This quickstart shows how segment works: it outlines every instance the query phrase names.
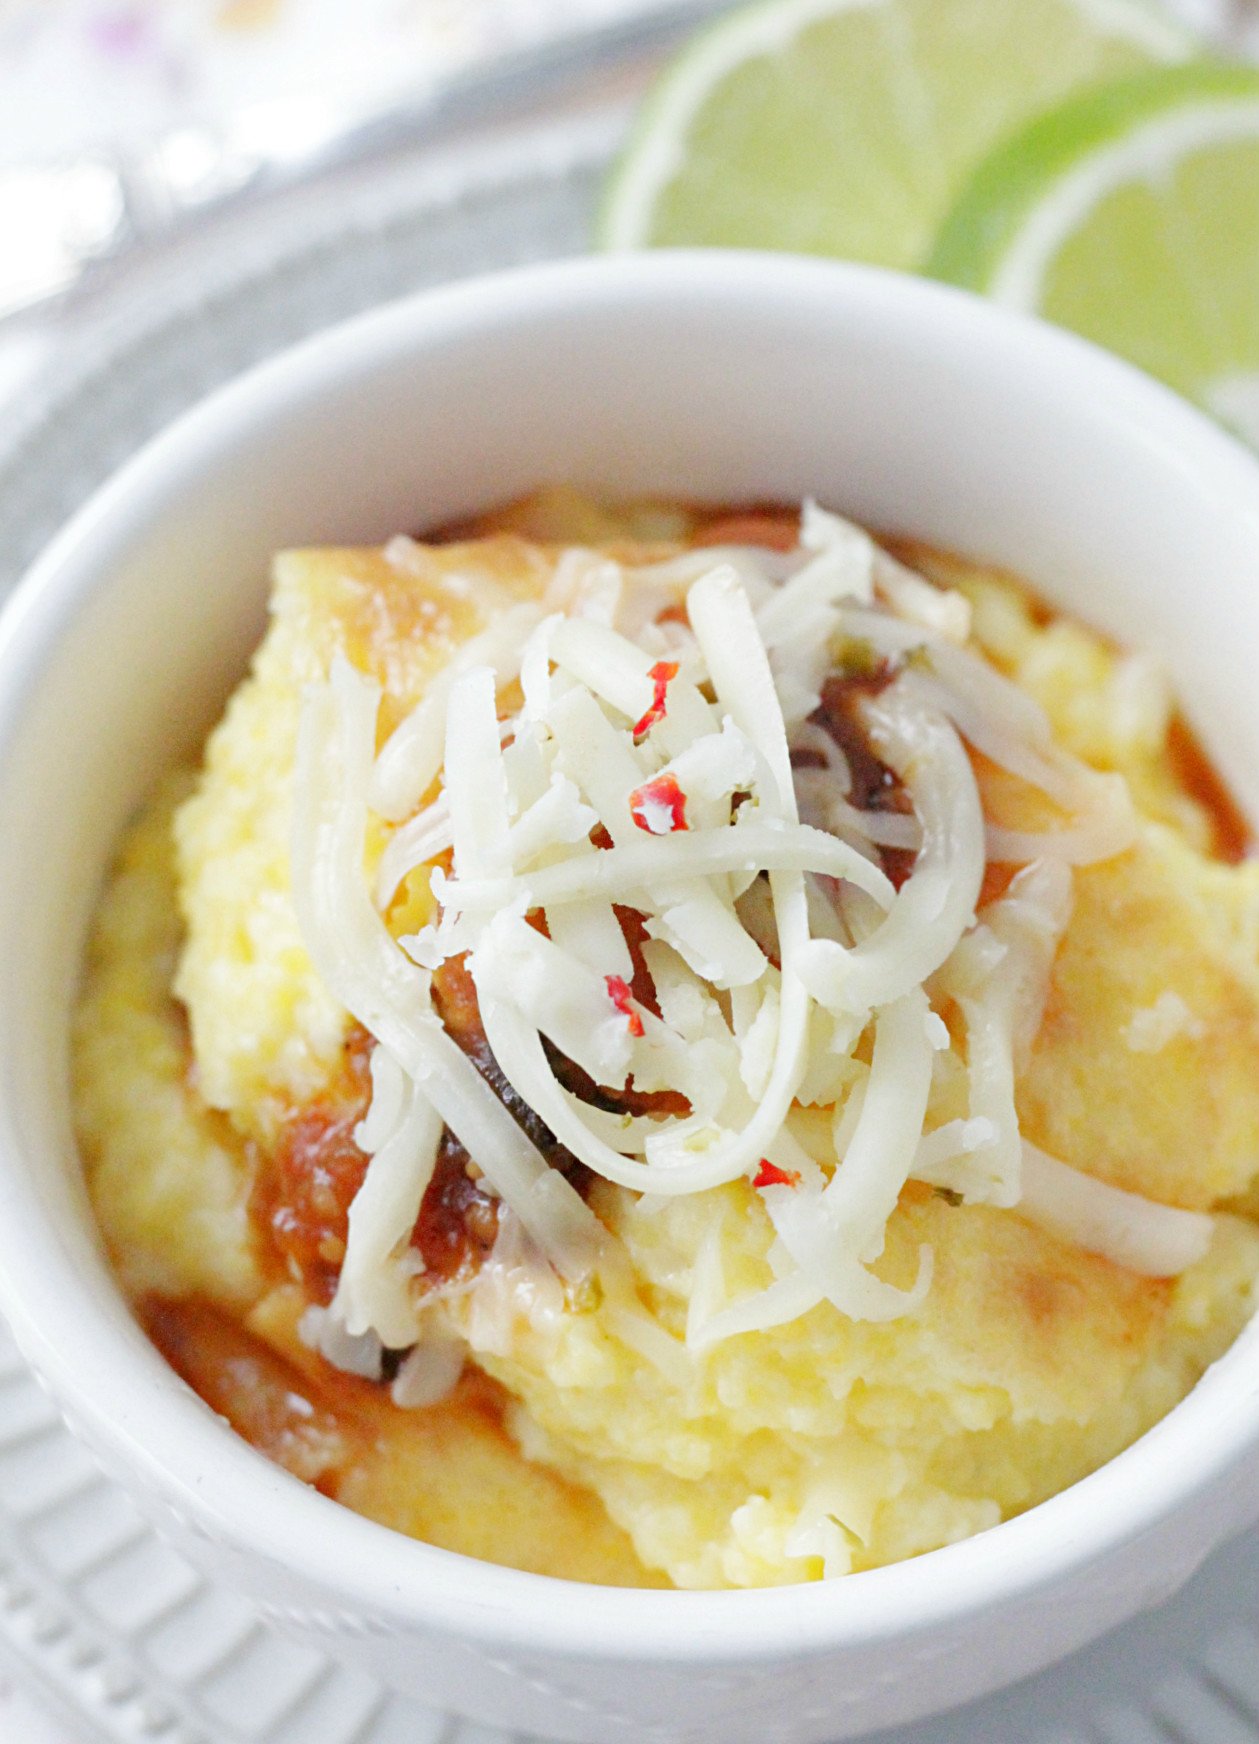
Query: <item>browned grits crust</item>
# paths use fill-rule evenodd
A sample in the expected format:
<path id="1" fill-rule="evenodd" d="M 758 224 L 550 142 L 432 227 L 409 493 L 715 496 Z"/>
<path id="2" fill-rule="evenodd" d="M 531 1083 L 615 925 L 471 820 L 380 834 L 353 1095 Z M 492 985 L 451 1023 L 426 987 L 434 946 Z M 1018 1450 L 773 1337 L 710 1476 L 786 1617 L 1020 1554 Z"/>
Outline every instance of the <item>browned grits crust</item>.
<path id="1" fill-rule="evenodd" d="M 421 1412 L 398 1410 L 379 1387 L 331 1369 L 302 1345 L 294 1330 L 295 1293 L 280 1289 L 264 1300 L 245 1324 L 204 1303 L 150 1298 L 138 1305 L 145 1327 L 174 1369 L 254 1447 L 295 1476 L 382 1525 L 442 1548 L 500 1561 L 534 1572 L 629 1586 L 668 1584 L 644 1571 L 596 1499 L 541 1467 L 525 1462 L 503 1428 L 503 1392 L 486 1376 L 469 1369 L 449 1398 Z M 470 1515 L 463 1502 L 469 1490 L 484 1497 L 482 1510 Z M 452 1489 L 450 1473 L 457 1466 L 462 1482 Z"/>

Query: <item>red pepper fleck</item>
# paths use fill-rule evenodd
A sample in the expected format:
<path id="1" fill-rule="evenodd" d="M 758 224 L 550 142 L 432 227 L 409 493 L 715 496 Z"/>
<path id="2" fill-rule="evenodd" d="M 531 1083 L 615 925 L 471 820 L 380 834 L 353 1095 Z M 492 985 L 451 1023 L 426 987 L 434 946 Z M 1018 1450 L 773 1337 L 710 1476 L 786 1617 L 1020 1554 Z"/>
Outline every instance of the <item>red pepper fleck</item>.
<path id="1" fill-rule="evenodd" d="M 653 684 L 653 699 L 647 710 L 633 727 L 633 737 L 636 744 L 667 714 L 666 694 L 669 683 L 678 675 L 679 663 L 662 661 L 655 664 L 647 673 Z"/>
<path id="2" fill-rule="evenodd" d="M 636 1038 L 644 1035 L 644 1027 L 641 1015 L 634 1005 L 630 988 L 622 976 L 608 974 L 605 978 L 605 985 L 610 999 L 615 1008 L 626 1017 L 630 1035 Z"/>
<path id="3" fill-rule="evenodd" d="M 640 829 L 653 834 L 671 833 L 688 828 L 685 813 L 686 797 L 673 774 L 661 774 L 631 792 L 629 799 L 630 810 L 634 822 Z M 666 829 L 657 829 L 650 818 L 653 809 L 667 814 L 668 821 Z"/>
<path id="4" fill-rule="evenodd" d="M 783 1169 L 762 1157 L 758 1172 L 752 1183 L 755 1188 L 762 1189 L 770 1186 L 785 1185 L 794 1188 L 799 1186 L 801 1176 L 799 1171 Z"/>

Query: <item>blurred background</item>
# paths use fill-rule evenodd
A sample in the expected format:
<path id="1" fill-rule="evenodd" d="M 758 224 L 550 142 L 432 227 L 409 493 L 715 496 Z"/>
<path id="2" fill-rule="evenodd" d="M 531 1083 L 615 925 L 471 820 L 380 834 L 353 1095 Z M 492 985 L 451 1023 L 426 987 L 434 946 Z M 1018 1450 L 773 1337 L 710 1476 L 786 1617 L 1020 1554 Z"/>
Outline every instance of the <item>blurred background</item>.
<path id="1" fill-rule="evenodd" d="M 437 147 L 530 115 L 577 119 L 597 107 L 614 141 L 628 126 L 636 99 L 692 31 L 732 9 L 712 0 L 0 0 L 0 392 L 14 393 L 54 361 L 58 344 L 77 342 L 83 321 L 118 313 L 102 292 L 144 297 L 127 279 L 134 268 L 227 220 L 222 247 L 237 246 L 229 223 L 241 207 L 271 200 L 273 235 L 301 227 L 300 200 L 317 205 L 330 175 L 374 177 L 405 156 L 414 169 Z M 1259 52 L 1259 7 L 1254 0 L 1150 0 L 1151 9 L 1183 21 L 1207 48 Z M 1112 0 L 1089 0 L 1101 18 Z M 1007 0 L 1013 16 L 1032 0 Z"/>
<path id="2" fill-rule="evenodd" d="M 630 66 L 641 76 L 691 25 L 720 10 L 711 0 L 289 0 L 0 0 L 0 316 L 71 284 L 86 263 L 115 258 L 130 244 L 163 236 L 238 195 L 312 177 L 331 163 L 370 158 L 530 104 L 577 102 L 583 76 L 612 78 Z"/>

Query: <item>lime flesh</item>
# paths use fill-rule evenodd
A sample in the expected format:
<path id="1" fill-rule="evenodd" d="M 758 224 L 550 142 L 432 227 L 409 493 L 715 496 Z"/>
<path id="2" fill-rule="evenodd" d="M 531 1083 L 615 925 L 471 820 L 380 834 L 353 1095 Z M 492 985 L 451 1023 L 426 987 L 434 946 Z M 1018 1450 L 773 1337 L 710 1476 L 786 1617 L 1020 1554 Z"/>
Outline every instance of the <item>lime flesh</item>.
<path id="1" fill-rule="evenodd" d="M 920 266 L 957 191 L 986 152 L 1029 117 L 1073 91 L 1150 65 L 1183 60 L 1191 51 L 1190 39 L 1141 0 L 766 0 L 724 20 L 692 42 L 650 98 L 606 195 L 599 235 L 605 246 L 684 245 L 742 246 L 834 255 L 902 267 Z"/>
<path id="2" fill-rule="evenodd" d="M 942 229 L 928 271 L 1071 328 L 1126 357 L 1206 407 L 1259 444 L 1259 70 L 1199 63 L 1142 74 L 1053 110 L 1006 143 L 976 174 Z"/>

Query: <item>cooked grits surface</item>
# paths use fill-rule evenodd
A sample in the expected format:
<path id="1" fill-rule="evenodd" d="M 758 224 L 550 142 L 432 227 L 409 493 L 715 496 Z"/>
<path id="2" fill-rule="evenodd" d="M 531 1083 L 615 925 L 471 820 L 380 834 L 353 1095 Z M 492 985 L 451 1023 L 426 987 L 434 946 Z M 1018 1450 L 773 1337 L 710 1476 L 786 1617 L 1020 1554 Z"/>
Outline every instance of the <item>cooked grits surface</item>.
<path id="1" fill-rule="evenodd" d="M 85 985 L 75 1024 L 75 1078 L 78 1132 L 98 1220 L 123 1283 L 131 1294 L 201 1295 L 226 1306 L 249 1305 L 263 1282 L 247 1207 L 252 1175 L 244 1143 L 227 1120 L 205 1109 L 191 1090 L 192 1059 L 184 1012 L 169 991 L 183 935 L 175 900 L 172 843 L 172 814 L 191 788 L 190 778 L 178 778 L 165 784 L 127 838 L 96 915 L 87 953 Z"/>
<path id="2" fill-rule="evenodd" d="M 510 1355 L 479 1358 L 527 1407 L 514 1421 L 525 1449 L 596 1489 L 645 1559 L 685 1586 L 758 1585 L 809 1578 L 823 1572 L 819 1557 L 791 1554 L 802 1516 L 837 1519 L 845 1529 L 827 1548 L 828 1572 L 877 1566 L 967 1535 L 1054 1493 L 1118 1452 L 1171 1407 L 1233 1339 L 1253 1307 L 1259 1232 L 1240 1219 L 1223 1219 L 1210 1255 L 1174 1283 L 1152 1283 L 1058 1241 L 1008 1213 L 949 1204 L 923 1190 L 907 1192 L 889 1228 L 887 1259 L 876 1269 L 902 1286 L 912 1282 L 919 1243 L 933 1243 L 937 1266 L 926 1304 L 916 1315 L 883 1325 L 850 1322 L 826 1304 L 792 1325 L 723 1341 L 677 1386 L 620 1344 L 595 1314 L 567 1317 L 554 1345 L 521 1332 Z M 736 1183 L 703 1207 L 680 1198 L 644 1215 L 617 1189 L 600 1190 L 598 1208 L 623 1235 L 659 1320 L 680 1334 L 697 1262 L 713 1236 L 733 1295 L 768 1281 L 769 1223 L 749 1188 Z"/>
<path id="3" fill-rule="evenodd" d="M 222 1116 L 205 1112 L 192 1090 L 185 1020 L 168 989 L 181 934 L 174 873 L 171 813 L 190 785 L 183 779 L 166 784 L 128 837 L 95 922 L 76 1034 L 76 1082 L 80 1141 L 94 1205 L 121 1279 L 149 1325 L 163 1324 L 159 1345 L 205 1400 L 273 1459 L 368 1517 L 433 1544 L 534 1572 L 614 1585 L 657 1584 L 591 1493 L 522 1458 L 503 1428 L 496 1397 L 484 1382 L 425 1412 L 401 1411 L 380 1390 L 330 1370 L 296 1335 L 300 1291 L 276 1279 L 259 1255 L 247 1204 L 251 1181 L 247 1147 Z"/>
<path id="4" fill-rule="evenodd" d="M 506 1419 L 532 1466 L 472 1412 L 397 1413 L 337 1493 L 351 1506 L 423 1538 L 538 1567 L 537 1517 L 587 1485 L 648 1567 L 689 1586 L 771 1584 L 884 1563 L 970 1534 L 1055 1492 L 1113 1455 L 1166 1412 L 1233 1339 L 1254 1306 L 1259 1234 L 1247 1220 L 1222 1216 L 1211 1252 L 1177 1281 L 1148 1281 L 1063 1243 L 1007 1212 L 953 1205 L 924 1187 L 905 1190 L 879 1271 L 905 1285 L 921 1241 L 935 1248 L 936 1279 L 921 1311 L 884 1325 L 849 1322 L 828 1305 L 783 1328 L 732 1339 L 697 1357 L 680 1342 L 694 1290 L 737 1296 L 768 1281 L 769 1219 L 746 1184 L 650 1207 L 601 1182 L 592 1203 L 628 1246 L 643 1301 L 674 1341 L 668 1362 L 651 1363 L 623 1342 L 603 1305 L 563 1314 L 546 1330 L 450 1304 L 483 1369 L 518 1400 Z M 318 1092 L 339 1058 L 347 1021 L 314 981 L 289 902 L 287 844 L 299 689 L 341 650 L 386 686 L 386 732 L 456 647 L 502 602 L 541 595 L 555 554 L 519 535 L 566 538 L 565 508 L 517 515 L 511 537 L 424 550 L 290 553 L 278 560 L 271 630 L 210 744 L 195 794 L 179 808 L 174 833 L 184 939 L 175 987 L 192 1027 L 195 1074 L 169 977 L 180 940 L 168 797 L 149 812 L 125 848 L 94 933 L 76 1057 L 80 1120 L 94 1201 L 130 1291 L 211 1299 L 249 1317 L 252 1331 L 301 1362 L 274 1278 L 264 1278 L 247 1212 L 251 1141 L 265 1141 L 284 1112 Z M 1212 821 L 1179 780 L 1167 747 L 1171 716 L 1157 679 L 1075 624 L 1044 623 L 1010 583 L 939 558 L 974 601 L 978 642 L 1046 707 L 1063 742 L 1095 764 L 1125 773 L 1147 821 L 1129 854 L 1076 873 L 1074 912 L 1056 963 L 1045 1022 L 1018 1091 L 1026 1134 L 1077 1167 L 1169 1203 L 1205 1208 L 1247 1192 L 1259 1153 L 1259 867 L 1208 861 Z M 582 1497 L 553 1560 L 586 1578 L 644 1579 L 619 1534 Z M 945 1083 L 936 1089 L 935 1118 L 954 1115 Z M 649 535 L 679 534 L 662 510 Z M 486 1495 L 502 1525 L 485 1534 Z M 589 536 L 617 538 L 605 516 Z"/>
<path id="5" fill-rule="evenodd" d="M 496 610 L 539 594 L 553 567 L 539 548 L 505 537 L 438 548 L 407 544 L 392 561 L 383 551 L 325 549 L 282 554 L 276 561 L 269 631 L 255 658 L 251 677 L 233 696 L 222 724 L 211 736 L 199 788 L 176 819 L 180 886 L 187 938 L 174 989 L 189 1011 L 201 1093 L 211 1107 L 229 1112 L 241 1131 L 266 1138 L 286 1107 L 309 1100 L 328 1076 L 345 1037 L 346 1016 L 318 984 L 302 946 L 289 895 L 291 784 L 302 685 L 324 675 L 337 651 L 384 685 L 382 740 L 421 693 L 426 682 Z"/>

